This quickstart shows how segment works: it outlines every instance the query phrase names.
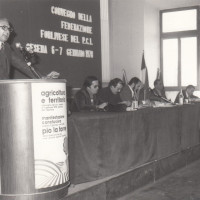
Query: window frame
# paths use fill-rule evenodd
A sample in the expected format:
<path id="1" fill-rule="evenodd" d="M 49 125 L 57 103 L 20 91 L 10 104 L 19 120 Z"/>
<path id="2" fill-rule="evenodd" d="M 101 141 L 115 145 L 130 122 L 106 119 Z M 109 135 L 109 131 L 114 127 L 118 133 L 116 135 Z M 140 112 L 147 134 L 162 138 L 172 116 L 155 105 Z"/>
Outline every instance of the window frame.
<path id="1" fill-rule="evenodd" d="M 200 79 L 199 81 L 200 75 L 200 31 L 200 6 L 192 6 L 190 7 L 178 8 L 162 10 L 160 12 L 160 61 L 161 71 L 164 78 L 163 69 L 163 40 L 166 39 L 178 39 L 178 78 L 177 76 L 178 82 L 178 86 L 169 87 L 165 87 L 166 90 L 171 91 L 176 91 L 184 88 L 186 86 L 181 86 L 181 42 L 181 38 L 188 37 L 197 37 L 197 85 L 196 89 L 199 89 L 200 87 Z M 162 14 L 164 13 L 176 11 L 192 10 L 195 9 L 197 10 L 197 30 L 193 30 L 183 31 L 172 32 L 162 33 Z"/>

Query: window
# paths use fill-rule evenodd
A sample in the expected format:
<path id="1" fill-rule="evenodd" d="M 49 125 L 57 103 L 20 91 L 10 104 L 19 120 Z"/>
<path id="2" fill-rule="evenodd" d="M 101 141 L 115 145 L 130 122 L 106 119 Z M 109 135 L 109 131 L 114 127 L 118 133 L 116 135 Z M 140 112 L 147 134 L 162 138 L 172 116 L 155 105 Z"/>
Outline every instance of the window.
<path id="1" fill-rule="evenodd" d="M 176 39 L 166 39 L 164 40 L 163 41 L 163 74 L 165 75 L 164 78 L 164 85 L 167 86 L 178 86 L 178 82 L 177 78 L 178 76 L 178 40 Z"/>
<path id="2" fill-rule="evenodd" d="M 163 17 L 162 29 L 164 33 L 169 32 L 183 31 L 192 30 L 196 30 L 197 28 L 197 10 L 195 9 L 190 10 L 176 11 L 163 13 L 162 19 Z"/>
<path id="3" fill-rule="evenodd" d="M 181 84 L 184 86 L 191 84 L 196 86 L 197 84 L 197 37 L 190 37 L 188 38 L 181 38 L 181 77 Z M 189 74 L 189 79 L 188 77 Z"/>
<path id="4" fill-rule="evenodd" d="M 161 66 L 163 74 L 163 79 L 165 87 L 176 90 L 179 88 L 186 86 L 190 84 L 197 86 L 198 84 L 198 27 L 198 7 L 193 7 L 191 8 L 184 8 L 183 10 L 177 9 L 161 11 Z"/>

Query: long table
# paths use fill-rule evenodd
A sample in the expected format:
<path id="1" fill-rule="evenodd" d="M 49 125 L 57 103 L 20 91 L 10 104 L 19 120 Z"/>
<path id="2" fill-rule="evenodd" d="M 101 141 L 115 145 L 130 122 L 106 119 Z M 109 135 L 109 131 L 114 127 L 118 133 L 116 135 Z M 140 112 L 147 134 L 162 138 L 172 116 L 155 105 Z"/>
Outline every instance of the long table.
<path id="1" fill-rule="evenodd" d="M 188 105 L 158 108 L 144 108 L 129 112 L 88 112 L 73 113 L 68 119 L 69 147 L 70 179 L 71 183 L 76 184 L 99 179 L 123 172 L 130 169 L 135 168 L 152 161 L 161 159 L 188 148 L 199 144 L 200 140 L 199 130 L 200 114 L 200 105 L 196 104 L 188 104 Z"/>

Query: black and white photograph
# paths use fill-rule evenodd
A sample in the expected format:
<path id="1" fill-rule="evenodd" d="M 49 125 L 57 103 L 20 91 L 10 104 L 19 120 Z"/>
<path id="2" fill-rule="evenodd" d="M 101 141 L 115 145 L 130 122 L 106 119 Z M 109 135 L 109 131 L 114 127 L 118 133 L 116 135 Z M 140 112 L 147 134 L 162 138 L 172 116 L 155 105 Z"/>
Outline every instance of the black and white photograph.
<path id="1" fill-rule="evenodd" d="M 0 0 L 0 200 L 200 200 L 200 0 Z"/>

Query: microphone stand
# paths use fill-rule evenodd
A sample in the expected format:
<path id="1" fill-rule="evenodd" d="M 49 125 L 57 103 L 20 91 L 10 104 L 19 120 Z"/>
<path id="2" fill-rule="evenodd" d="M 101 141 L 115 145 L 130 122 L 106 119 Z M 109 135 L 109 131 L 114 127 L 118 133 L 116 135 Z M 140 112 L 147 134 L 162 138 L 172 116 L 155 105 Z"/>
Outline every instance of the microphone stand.
<path id="1" fill-rule="evenodd" d="M 169 103 L 173 103 L 172 104 L 174 103 L 169 100 L 161 96 L 160 97 L 161 99 Z"/>
<path id="2" fill-rule="evenodd" d="M 31 57 L 29 52 L 28 52 L 22 47 L 21 46 L 20 50 L 28 67 L 29 67 L 31 71 L 37 78 L 41 79 L 42 77 L 39 73 L 38 75 L 38 71 L 37 73 L 34 67 L 33 68 L 31 61 L 30 62 L 30 57 Z"/>
<path id="3" fill-rule="evenodd" d="M 154 95 L 159 98 L 163 100 L 168 103 L 170 103 L 174 105 L 175 105 L 173 102 L 157 94 L 151 89 Z"/>
<path id="4" fill-rule="evenodd" d="M 30 62 L 26 62 L 29 67 L 30 67 L 31 71 L 35 74 L 37 78 L 41 79 L 42 78 L 41 75 L 38 74 L 32 65 L 32 63 Z"/>

